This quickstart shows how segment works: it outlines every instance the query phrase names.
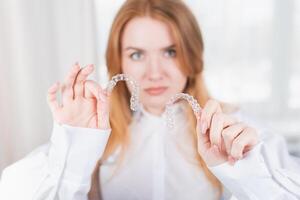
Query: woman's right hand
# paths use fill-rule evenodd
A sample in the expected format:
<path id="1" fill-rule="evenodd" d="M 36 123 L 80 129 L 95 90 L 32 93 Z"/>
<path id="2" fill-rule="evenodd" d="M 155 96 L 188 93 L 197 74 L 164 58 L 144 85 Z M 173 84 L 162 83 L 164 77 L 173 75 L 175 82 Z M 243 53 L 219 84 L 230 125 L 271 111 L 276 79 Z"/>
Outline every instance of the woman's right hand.
<path id="1" fill-rule="evenodd" d="M 101 88 L 101 86 L 94 81 L 90 80 L 86 80 L 89 75 L 93 72 L 94 67 L 92 64 L 85 67 L 81 69 L 78 63 L 75 63 L 74 65 L 67 75 L 63 84 L 62 85 L 58 82 L 53 85 L 48 89 L 47 98 L 48 103 L 51 110 L 52 114 L 54 120 L 59 123 L 77 127 L 91 128 L 106 129 L 110 129 L 109 118 L 109 106 L 108 95 L 105 90 Z M 56 93 L 61 89 L 62 95 L 62 105 L 59 104 L 56 97 Z"/>

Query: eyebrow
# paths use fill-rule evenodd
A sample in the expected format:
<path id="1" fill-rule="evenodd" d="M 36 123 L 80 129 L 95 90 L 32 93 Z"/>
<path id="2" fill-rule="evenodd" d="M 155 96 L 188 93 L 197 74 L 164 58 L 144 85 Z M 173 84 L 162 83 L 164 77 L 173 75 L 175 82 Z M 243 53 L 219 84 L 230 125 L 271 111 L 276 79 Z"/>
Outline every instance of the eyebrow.
<path id="1" fill-rule="evenodd" d="M 128 47 L 127 47 L 124 49 L 125 51 L 130 50 L 135 50 L 139 51 L 144 52 L 145 50 L 141 48 L 130 46 Z M 166 47 L 161 48 L 161 50 L 165 50 L 176 47 L 176 45 L 174 44 L 172 44 Z"/>

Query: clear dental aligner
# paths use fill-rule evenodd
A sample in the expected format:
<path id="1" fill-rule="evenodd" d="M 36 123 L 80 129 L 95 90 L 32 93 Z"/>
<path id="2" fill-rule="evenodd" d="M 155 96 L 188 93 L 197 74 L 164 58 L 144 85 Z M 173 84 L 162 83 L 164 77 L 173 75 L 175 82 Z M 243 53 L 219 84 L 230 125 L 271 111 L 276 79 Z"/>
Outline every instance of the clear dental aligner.
<path id="1" fill-rule="evenodd" d="M 118 74 L 114 76 L 113 76 L 111 80 L 109 82 L 107 86 L 106 91 L 109 93 L 111 93 L 113 89 L 119 81 L 124 81 L 128 82 L 132 90 L 132 92 L 130 100 L 130 109 L 133 111 L 137 111 L 139 106 L 139 87 L 136 82 L 136 81 L 132 79 L 132 78 L 125 74 Z"/>
<path id="2" fill-rule="evenodd" d="M 195 98 L 194 100 L 194 97 L 188 94 L 184 93 L 179 93 L 175 95 L 167 102 L 166 107 L 166 114 L 167 126 L 172 129 L 174 126 L 173 112 L 172 105 L 177 101 L 180 99 L 183 99 L 188 101 L 188 102 L 191 106 L 196 117 L 199 116 L 200 112 L 201 112 L 201 108 L 199 104 Z"/>

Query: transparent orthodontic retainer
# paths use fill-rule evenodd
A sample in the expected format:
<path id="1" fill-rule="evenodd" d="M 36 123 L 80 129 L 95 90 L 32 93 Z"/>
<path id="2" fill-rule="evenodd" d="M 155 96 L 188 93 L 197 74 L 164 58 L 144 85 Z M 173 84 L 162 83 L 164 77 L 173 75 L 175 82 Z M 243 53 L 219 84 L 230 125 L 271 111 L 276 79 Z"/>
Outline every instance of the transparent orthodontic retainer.
<path id="1" fill-rule="evenodd" d="M 114 88 L 116 86 L 117 82 L 121 81 L 125 81 L 125 82 L 129 83 L 129 87 L 131 88 L 132 92 L 130 100 L 130 109 L 133 111 L 137 111 L 139 108 L 139 87 L 135 80 L 134 80 L 129 76 L 125 74 L 118 74 L 114 76 L 113 76 L 111 80 L 109 81 L 107 86 L 106 91 L 110 94 Z"/>
<path id="2" fill-rule="evenodd" d="M 167 126 L 171 129 L 175 128 L 174 127 L 173 111 L 172 106 L 175 102 L 181 99 L 188 101 L 188 102 L 192 108 L 193 111 L 196 117 L 197 118 L 202 110 L 199 104 L 196 99 L 192 96 L 186 93 L 179 93 L 175 95 L 166 103 L 166 114 Z"/>

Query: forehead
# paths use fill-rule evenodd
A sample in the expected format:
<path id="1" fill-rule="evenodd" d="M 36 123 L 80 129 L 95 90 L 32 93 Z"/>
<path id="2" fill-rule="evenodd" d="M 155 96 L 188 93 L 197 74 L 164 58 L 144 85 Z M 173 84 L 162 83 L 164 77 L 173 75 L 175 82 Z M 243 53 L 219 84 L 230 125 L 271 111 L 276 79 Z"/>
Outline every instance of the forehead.
<path id="1" fill-rule="evenodd" d="M 135 17 L 128 22 L 125 27 L 124 32 L 122 36 L 122 47 L 125 48 L 128 46 L 140 47 L 142 48 L 153 49 L 162 48 L 174 43 L 173 36 L 172 36 L 170 27 L 165 23 L 159 20 L 154 19 L 149 17 Z"/>

